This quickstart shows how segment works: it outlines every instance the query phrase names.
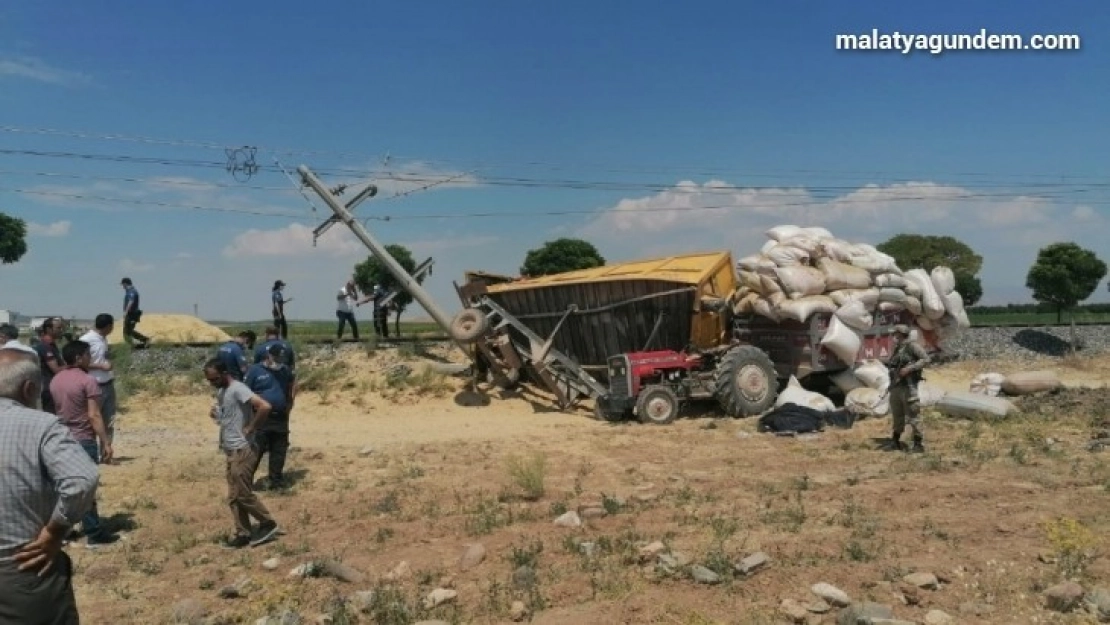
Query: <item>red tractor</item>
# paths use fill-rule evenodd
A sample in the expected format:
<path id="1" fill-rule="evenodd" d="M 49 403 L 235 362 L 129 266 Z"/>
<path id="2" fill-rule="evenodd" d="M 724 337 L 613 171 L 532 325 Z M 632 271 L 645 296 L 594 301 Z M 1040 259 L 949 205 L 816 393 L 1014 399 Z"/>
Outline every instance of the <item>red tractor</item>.
<path id="1" fill-rule="evenodd" d="M 678 417 L 684 402 L 717 399 L 725 406 L 737 402 L 757 413 L 774 400 L 774 369 L 765 354 L 749 345 L 700 351 L 694 350 L 678 352 L 672 350 L 630 353 L 613 356 L 608 361 L 608 393 L 596 400 L 595 411 L 598 417 L 608 420 L 620 420 L 631 414 L 643 423 L 661 425 L 670 423 Z"/>

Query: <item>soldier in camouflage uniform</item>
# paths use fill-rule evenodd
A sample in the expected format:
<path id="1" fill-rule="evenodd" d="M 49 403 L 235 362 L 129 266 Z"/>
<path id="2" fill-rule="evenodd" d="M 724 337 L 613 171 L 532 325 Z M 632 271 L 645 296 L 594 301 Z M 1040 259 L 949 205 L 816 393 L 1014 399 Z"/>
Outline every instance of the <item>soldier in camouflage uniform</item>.
<path id="1" fill-rule="evenodd" d="M 910 340 L 910 330 L 908 326 L 901 324 L 894 327 L 894 334 L 897 344 L 888 363 L 891 381 L 889 393 L 893 424 L 892 438 L 889 446 L 889 450 L 905 450 L 905 445 L 899 441 L 907 421 L 913 432 L 913 443 L 912 452 L 920 453 L 924 452 L 918 391 L 918 385 L 922 377 L 921 372 L 929 364 L 931 359 L 927 352 L 919 343 Z"/>

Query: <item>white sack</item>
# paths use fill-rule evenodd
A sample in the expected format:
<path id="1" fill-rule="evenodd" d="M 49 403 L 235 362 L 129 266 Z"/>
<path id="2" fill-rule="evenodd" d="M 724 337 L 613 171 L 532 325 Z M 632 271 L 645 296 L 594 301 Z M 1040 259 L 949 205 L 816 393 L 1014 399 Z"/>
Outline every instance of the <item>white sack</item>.
<path id="1" fill-rule="evenodd" d="M 835 238 L 831 232 L 825 228 L 821 227 L 806 227 L 801 229 L 800 234 L 820 241 Z"/>
<path id="2" fill-rule="evenodd" d="M 760 290 L 763 294 L 768 295 L 775 293 L 781 293 L 782 289 L 781 284 L 778 283 L 774 276 L 759 275 L 760 283 Z"/>
<path id="3" fill-rule="evenodd" d="M 1016 396 L 1055 390 L 1061 387 L 1062 383 L 1052 371 L 1032 371 L 1012 374 L 1006 377 L 1001 385 L 1001 389 L 1006 395 Z"/>
<path id="4" fill-rule="evenodd" d="M 909 296 L 917 298 L 920 301 L 923 295 L 923 289 L 917 281 L 907 278 L 903 276 L 905 284 L 902 288 L 907 294 Z"/>
<path id="5" fill-rule="evenodd" d="M 820 240 L 803 234 L 800 234 L 780 241 L 780 245 L 798 248 L 808 253 L 811 257 L 816 255 L 820 252 L 821 246 Z"/>
<path id="6" fill-rule="evenodd" d="M 934 406 L 941 412 L 950 416 L 965 417 L 973 417 L 982 415 L 1004 417 L 1017 410 L 1015 406 L 1007 400 L 999 397 L 992 397 L 959 391 L 950 391 Z"/>
<path id="7" fill-rule="evenodd" d="M 879 302 L 883 302 L 904 303 L 907 296 L 904 290 L 896 288 L 882 288 L 879 292 Z"/>
<path id="8" fill-rule="evenodd" d="M 788 301 L 787 296 L 781 291 L 774 291 L 765 296 L 771 306 L 777 309 L 783 302 Z"/>
<path id="9" fill-rule="evenodd" d="M 906 309 L 917 318 L 923 314 L 923 308 L 920 300 L 916 297 L 908 295 L 903 303 Z"/>
<path id="10" fill-rule="evenodd" d="M 890 380 L 888 371 L 885 365 L 880 361 L 873 359 L 863 360 L 858 366 L 853 369 L 854 374 L 866 387 L 874 389 L 884 391 L 889 387 Z"/>
<path id="11" fill-rule="evenodd" d="M 766 298 L 760 297 L 753 304 L 752 311 L 756 314 L 777 322 L 781 321 L 773 306 Z"/>
<path id="12" fill-rule="evenodd" d="M 868 289 L 848 289 L 830 292 L 829 295 L 838 306 L 842 306 L 849 302 L 856 301 L 862 302 L 868 310 L 872 310 L 877 305 L 880 291 L 874 288 Z"/>
<path id="13" fill-rule="evenodd" d="M 786 294 L 793 299 L 824 293 L 826 285 L 825 276 L 821 271 L 815 268 L 806 266 L 798 266 L 794 267 L 779 267 L 776 271 L 776 275 Z"/>
<path id="14" fill-rule="evenodd" d="M 906 309 L 905 305 L 902 303 L 883 301 L 878 304 L 877 308 L 878 312 L 887 313 L 900 312 Z"/>
<path id="15" fill-rule="evenodd" d="M 799 235 L 803 231 L 800 227 L 793 225 L 779 225 L 768 230 L 765 234 L 768 238 L 777 242 Z"/>
<path id="16" fill-rule="evenodd" d="M 941 298 L 944 302 L 947 313 L 953 317 L 956 321 L 957 328 L 962 329 L 966 329 L 970 328 L 970 321 L 966 312 L 961 294 L 954 290 Z"/>
<path id="17" fill-rule="evenodd" d="M 760 251 L 760 255 L 764 255 L 778 244 L 778 241 L 774 239 L 770 239 L 764 243 Z"/>
<path id="18" fill-rule="evenodd" d="M 890 287 L 895 288 L 905 288 L 906 282 L 905 278 L 901 275 L 890 273 L 885 273 L 875 276 L 874 285 L 881 288 L 886 288 Z"/>
<path id="19" fill-rule="evenodd" d="M 759 253 L 754 255 L 750 255 L 740 259 L 737 263 L 738 269 L 755 273 L 759 266 L 759 263 L 762 257 Z"/>
<path id="20" fill-rule="evenodd" d="M 936 329 L 936 325 L 933 321 L 922 315 L 923 316 L 917 316 L 915 319 L 916 324 L 924 330 L 932 332 Z"/>
<path id="21" fill-rule="evenodd" d="M 760 299 L 759 294 L 752 292 L 745 295 L 733 304 L 733 314 L 740 315 L 749 314 L 754 312 L 754 305 L 756 301 Z"/>
<path id="22" fill-rule="evenodd" d="M 835 304 L 829 297 L 822 295 L 814 295 L 796 299 L 784 300 L 776 305 L 776 311 L 781 319 L 792 319 L 804 323 L 812 315 L 818 313 L 830 313 L 837 309 Z"/>
<path id="23" fill-rule="evenodd" d="M 900 274 L 903 272 L 898 268 L 894 258 L 881 252 L 872 246 L 865 244 L 855 244 L 851 251 L 851 256 L 848 262 L 853 265 L 867 270 L 872 273 L 877 274 L 889 273 Z"/>
<path id="24" fill-rule="evenodd" d="M 889 396 L 880 391 L 865 387 L 860 387 L 847 394 L 844 405 L 850 412 L 862 416 L 881 416 L 889 413 Z"/>
<path id="25" fill-rule="evenodd" d="M 833 239 L 829 240 L 822 240 L 820 253 L 823 256 L 839 262 L 847 262 L 851 256 L 852 245 L 846 241 L 838 239 Z"/>
<path id="26" fill-rule="evenodd" d="M 832 291 L 847 289 L 868 289 L 871 285 L 871 276 L 866 270 L 828 258 L 820 258 L 817 262 L 818 267 L 824 276 L 827 290 Z"/>
<path id="27" fill-rule="evenodd" d="M 764 293 L 764 287 L 760 275 L 754 272 L 741 269 L 738 273 L 739 281 L 742 287 L 747 288 L 751 291 L 758 293 Z"/>
<path id="28" fill-rule="evenodd" d="M 871 328 L 874 322 L 873 316 L 862 302 L 858 300 L 851 300 L 838 308 L 835 312 L 836 317 L 840 319 L 843 323 L 854 329 L 863 331 Z"/>
<path id="29" fill-rule="evenodd" d="M 788 403 L 792 403 L 798 405 L 814 409 L 819 411 L 830 412 L 835 410 L 836 406 L 829 398 L 817 393 L 805 390 L 796 379 L 792 376 L 786 387 L 778 396 L 775 403 L 775 407 L 780 407 Z"/>
<path id="30" fill-rule="evenodd" d="M 918 386 L 919 405 L 923 407 L 929 407 L 934 406 L 942 400 L 947 393 L 944 389 L 930 384 L 926 382 L 920 382 Z"/>
<path id="31" fill-rule="evenodd" d="M 920 299 L 922 303 L 924 315 L 932 320 L 938 320 L 943 317 L 946 311 L 943 301 L 936 291 L 931 279 L 923 269 L 918 268 L 909 271 L 904 274 L 907 279 L 915 283 L 920 287 L 921 291 Z"/>
<path id="32" fill-rule="evenodd" d="M 846 394 L 858 388 L 866 388 L 850 368 L 829 376 L 829 378 L 842 392 Z"/>
<path id="33" fill-rule="evenodd" d="M 803 265 L 808 263 L 810 259 L 810 253 L 800 248 L 788 245 L 779 244 L 767 252 L 766 256 L 778 267 L 783 267 Z"/>
<path id="34" fill-rule="evenodd" d="M 1001 391 L 1003 382 L 1007 379 L 1002 373 L 992 373 L 977 374 L 972 380 L 970 385 L 969 392 L 993 397 L 998 395 Z"/>
<path id="35" fill-rule="evenodd" d="M 831 351 L 844 363 L 850 367 L 854 365 L 862 344 L 862 340 L 858 332 L 842 322 L 834 315 L 827 331 L 820 343 Z"/>
<path id="36" fill-rule="evenodd" d="M 950 268 L 943 266 L 938 266 L 933 268 L 930 274 L 930 279 L 938 294 L 943 297 L 953 292 L 955 288 L 955 277 L 953 272 Z"/>

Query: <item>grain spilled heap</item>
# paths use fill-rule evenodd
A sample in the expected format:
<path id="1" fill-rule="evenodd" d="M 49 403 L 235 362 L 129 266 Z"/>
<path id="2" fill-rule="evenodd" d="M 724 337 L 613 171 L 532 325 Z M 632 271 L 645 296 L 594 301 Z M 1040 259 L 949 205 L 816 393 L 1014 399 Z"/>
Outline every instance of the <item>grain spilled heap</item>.
<path id="1" fill-rule="evenodd" d="M 190 315 L 172 314 L 148 314 L 144 313 L 137 327 L 138 331 L 150 337 L 153 344 L 166 343 L 220 342 L 229 340 L 230 336 L 219 328 Z M 108 339 L 109 344 L 124 344 L 122 320 L 118 319 Z"/>

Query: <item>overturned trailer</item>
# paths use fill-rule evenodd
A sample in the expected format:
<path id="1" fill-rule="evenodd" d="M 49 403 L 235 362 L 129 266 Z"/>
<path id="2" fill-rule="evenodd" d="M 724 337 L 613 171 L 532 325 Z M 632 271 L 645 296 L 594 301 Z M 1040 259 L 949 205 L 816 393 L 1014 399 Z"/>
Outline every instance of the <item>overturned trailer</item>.
<path id="1" fill-rule="evenodd" d="M 467 283 L 458 290 L 465 306 L 469 306 L 475 296 L 483 294 L 540 336 L 553 337 L 552 347 L 573 360 L 581 367 L 604 376 L 609 358 L 615 354 L 653 350 L 682 350 L 690 347 L 709 348 L 727 342 L 728 324 L 720 304 L 736 289 L 736 278 L 731 253 L 716 251 L 629 262 L 529 279 L 513 280 L 507 277 L 475 272 L 467 273 Z"/>

